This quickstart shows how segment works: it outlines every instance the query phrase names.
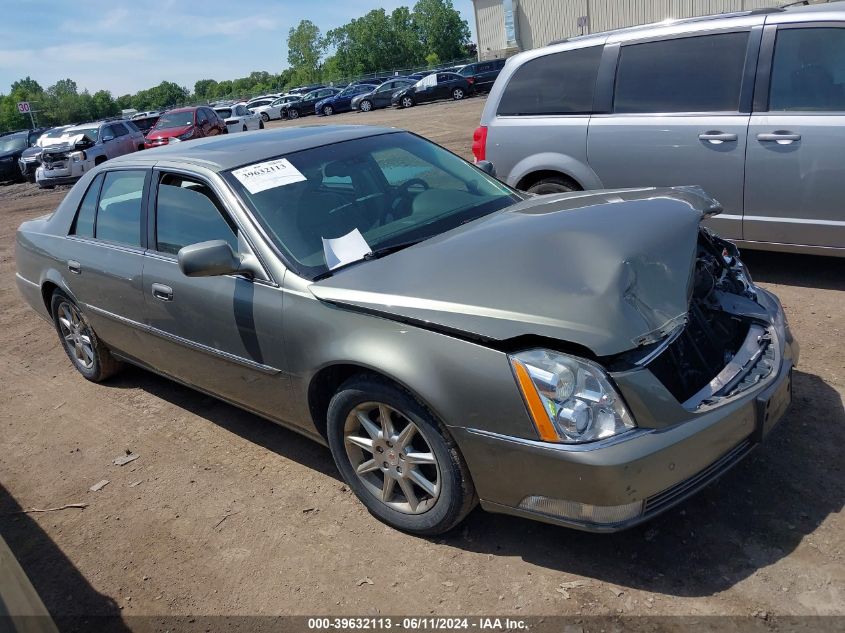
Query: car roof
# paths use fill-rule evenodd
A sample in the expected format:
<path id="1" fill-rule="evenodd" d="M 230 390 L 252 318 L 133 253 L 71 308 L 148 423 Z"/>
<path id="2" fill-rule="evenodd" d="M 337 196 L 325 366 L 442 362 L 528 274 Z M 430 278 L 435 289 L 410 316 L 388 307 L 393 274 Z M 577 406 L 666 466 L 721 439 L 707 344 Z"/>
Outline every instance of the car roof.
<path id="1" fill-rule="evenodd" d="M 175 108 L 167 111 L 166 114 L 175 113 L 188 112 L 192 112 L 203 106 L 191 106 L 185 107 Z"/>
<path id="2" fill-rule="evenodd" d="M 396 128 L 356 125 L 311 125 L 299 127 L 272 129 L 253 134 L 248 133 L 207 137 L 184 143 L 171 144 L 147 151 L 127 154 L 110 160 L 108 165 L 140 165 L 147 166 L 160 161 L 194 163 L 215 171 L 221 171 L 316 147 L 377 135 L 403 131 Z"/>

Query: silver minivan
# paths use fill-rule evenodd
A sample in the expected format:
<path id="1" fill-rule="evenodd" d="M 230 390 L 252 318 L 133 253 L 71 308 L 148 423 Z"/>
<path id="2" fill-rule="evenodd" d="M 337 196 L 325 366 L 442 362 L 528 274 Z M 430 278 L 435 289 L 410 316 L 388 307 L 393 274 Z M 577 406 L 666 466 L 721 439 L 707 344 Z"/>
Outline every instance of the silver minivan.
<path id="1" fill-rule="evenodd" d="M 520 189 L 541 194 L 568 190 L 697 184 L 720 201 L 726 212 L 708 222 L 721 234 L 746 247 L 845 256 L 845 3 L 746 12 L 661 23 L 569 39 L 510 58 L 491 91 L 472 148 L 477 160 L 491 161 L 500 179 Z"/>

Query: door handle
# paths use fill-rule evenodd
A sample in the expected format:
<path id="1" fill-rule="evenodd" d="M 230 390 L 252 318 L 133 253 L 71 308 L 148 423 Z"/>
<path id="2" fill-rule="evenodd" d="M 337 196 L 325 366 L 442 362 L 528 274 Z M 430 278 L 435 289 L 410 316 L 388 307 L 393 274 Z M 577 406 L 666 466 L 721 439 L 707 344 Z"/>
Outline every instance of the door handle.
<path id="1" fill-rule="evenodd" d="M 737 134 L 733 133 L 725 133 L 718 131 L 709 131 L 704 133 L 699 134 L 698 138 L 703 141 L 707 141 L 713 144 L 720 144 L 727 141 L 737 141 Z"/>
<path id="2" fill-rule="evenodd" d="M 802 138 L 800 134 L 787 131 L 779 131 L 781 130 L 770 133 L 761 133 L 756 136 L 757 140 L 763 142 L 776 142 L 780 144 L 789 144 Z"/>
<path id="3" fill-rule="evenodd" d="M 172 288 L 166 285 L 157 283 L 153 283 L 151 289 L 152 287 L 152 295 L 156 298 L 162 301 L 172 301 L 173 297 L 173 292 Z"/>
<path id="4" fill-rule="evenodd" d="M 68 260 L 67 265 L 68 270 L 72 273 L 77 275 L 81 274 L 81 264 L 74 260 Z"/>

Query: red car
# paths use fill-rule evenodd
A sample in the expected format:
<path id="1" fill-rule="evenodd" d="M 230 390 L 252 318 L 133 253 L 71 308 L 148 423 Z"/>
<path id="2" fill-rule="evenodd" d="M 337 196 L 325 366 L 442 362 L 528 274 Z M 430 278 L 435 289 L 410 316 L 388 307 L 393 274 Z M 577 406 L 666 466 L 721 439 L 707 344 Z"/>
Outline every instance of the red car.
<path id="1" fill-rule="evenodd" d="M 204 107 L 190 107 L 174 109 L 163 114 L 155 125 L 146 136 L 144 146 L 148 149 L 172 143 L 221 134 L 226 134 L 228 131 L 225 123 L 212 108 Z"/>

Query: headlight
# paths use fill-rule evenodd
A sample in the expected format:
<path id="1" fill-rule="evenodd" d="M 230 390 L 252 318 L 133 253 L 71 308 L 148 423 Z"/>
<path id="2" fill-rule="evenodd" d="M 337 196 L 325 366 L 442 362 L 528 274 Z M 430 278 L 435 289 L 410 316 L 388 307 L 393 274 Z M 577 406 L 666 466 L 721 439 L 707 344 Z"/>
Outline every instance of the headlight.
<path id="1" fill-rule="evenodd" d="M 522 352 L 509 356 L 517 381 L 539 434 L 544 441 L 568 443 L 584 443 L 609 437 L 637 427 L 634 420 L 603 369 L 592 362 L 550 350 L 537 349 Z"/>
<path id="2" fill-rule="evenodd" d="M 78 162 L 86 160 L 86 155 L 84 151 L 76 151 L 78 152 L 73 152 L 70 156 L 72 161 L 74 162 Z"/>

